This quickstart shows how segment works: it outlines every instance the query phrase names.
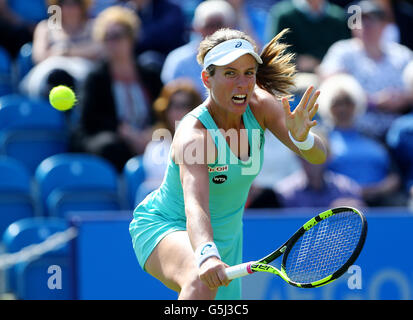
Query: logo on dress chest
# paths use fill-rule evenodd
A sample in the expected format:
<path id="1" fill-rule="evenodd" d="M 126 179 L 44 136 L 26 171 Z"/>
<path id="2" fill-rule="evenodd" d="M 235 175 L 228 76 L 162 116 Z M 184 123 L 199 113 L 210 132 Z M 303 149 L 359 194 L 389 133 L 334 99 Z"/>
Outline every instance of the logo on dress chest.
<path id="1" fill-rule="evenodd" d="M 220 184 L 224 183 L 227 179 L 227 176 L 225 175 L 217 175 L 212 178 L 212 182 L 216 184 Z"/>
<path id="2" fill-rule="evenodd" d="M 208 171 L 209 173 L 218 172 L 224 172 L 228 171 L 228 165 L 223 165 L 225 166 L 220 166 L 212 167 L 208 166 Z"/>
<path id="3" fill-rule="evenodd" d="M 227 172 L 229 167 L 227 163 L 226 165 L 221 166 L 217 166 L 213 167 L 208 166 L 208 172 L 211 173 L 220 173 Z M 223 174 L 220 174 L 212 177 L 212 182 L 215 184 L 220 184 L 224 183 L 227 179 L 228 178 L 227 175 Z"/>

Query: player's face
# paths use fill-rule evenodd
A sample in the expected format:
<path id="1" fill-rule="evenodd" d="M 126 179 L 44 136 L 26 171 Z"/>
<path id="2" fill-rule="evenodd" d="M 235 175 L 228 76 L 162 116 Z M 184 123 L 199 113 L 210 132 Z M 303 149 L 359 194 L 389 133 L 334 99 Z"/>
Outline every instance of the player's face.
<path id="1" fill-rule="evenodd" d="M 216 67 L 215 73 L 213 76 L 209 76 L 206 84 L 210 91 L 210 95 L 212 102 L 223 108 L 227 109 L 229 112 L 242 115 L 246 109 L 253 92 L 256 81 L 256 74 L 257 64 L 255 59 L 251 55 L 247 54 L 242 56 L 233 62 L 225 66 Z"/>

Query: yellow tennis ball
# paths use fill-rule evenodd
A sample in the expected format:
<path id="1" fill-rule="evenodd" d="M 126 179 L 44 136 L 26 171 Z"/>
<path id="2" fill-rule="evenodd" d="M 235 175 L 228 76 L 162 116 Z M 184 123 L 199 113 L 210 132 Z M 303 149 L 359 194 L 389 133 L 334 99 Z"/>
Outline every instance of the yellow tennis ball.
<path id="1" fill-rule="evenodd" d="M 68 87 L 63 85 L 60 85 L 55 87 L 50 91 L 49 96 L 49 100 L 52 106 L 58 110 L 60 111 L 64 111 L 68 110 L 72 108 L 76 101 L 76 97 L 75 94 L 72 89 Z"/>

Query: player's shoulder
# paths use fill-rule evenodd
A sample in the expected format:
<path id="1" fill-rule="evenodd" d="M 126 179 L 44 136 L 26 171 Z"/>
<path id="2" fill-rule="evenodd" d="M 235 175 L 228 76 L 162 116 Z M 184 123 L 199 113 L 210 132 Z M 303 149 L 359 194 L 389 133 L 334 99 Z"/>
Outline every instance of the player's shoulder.
<path id="1" fill-rule="evenodd" d="M 186 143 L 184 144 L 190 143 L 196 140 L 205 139 L 207 132 L 206 128 L 204 127 L 202 123 L 197 117 L 190 115 L 186 115 L 180 122 L 175 134 L 174 140 L 179 141 L 181 144 Z"/>
<path id="2" fill-rule="evenodd" d="M 213 163 L 215 160 L 215 149 L 214 144 L 210 135 L 208 135 L 208 131 L 204 126 L 199 119 L 190 115 L 186 115 L 181 121 L 174 135 L 172 145 L 172 157 L 175 162 L 180 161 L 183 163 L 188 163 L 185 160 L 187 156 L 191 159 L 195 158 L 197 159 L 196 163 Z M 183 155 L 184 159 L 180 159 Z"/>
<path id="3" fill-rule="evenodd" d="M 278 111 L 283 112 L 281 101 L 271 94 L 265 90 L 257 86 L 254 91 L 249 103 L 252 112 L 259 123 L 264 127 L 265 119 L 266 115 L 271 114 Z"/>

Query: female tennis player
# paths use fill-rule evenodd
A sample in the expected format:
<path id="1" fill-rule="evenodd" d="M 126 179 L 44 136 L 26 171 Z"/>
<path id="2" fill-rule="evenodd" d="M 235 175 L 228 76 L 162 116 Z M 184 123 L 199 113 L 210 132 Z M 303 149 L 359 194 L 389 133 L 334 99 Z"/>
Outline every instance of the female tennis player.
<path id="1" fill-rule="evenodd" d="M 199 48 L 198 60 L 203 66 L 201 77 L 210 95 L 203 103 L 185 116 L 178 126 L 170 150 L 170 158 L 162 185 L 137 206 L 129 228 L 135 252 L 142 268 L 179 294 L 179 299 L 241 299 L 241 284 L 239 279 L 229 281 L 224 273 L 225 268 L 242 262 L 242 216 L 251 183 L 261 168 L 263 157 L 264 130 L 268 129 L 289 148 L 311 163 L 323 163 L 326 158 L 325 147 L 321 139 L 309 130 L 317 124 L 313 119 L 318 107 L 316 103 L 319 92 L 309 87 L 295 110 L 291 112 L 287 97 L 294 82 L 293 77 L 295 70 L 291 55 L 285 53 L 286 45 L 279 42 L 284 32 L 276 36 L 264 49 L 260 56 L 256 52 L 256 47 L 251 38 L 242 32 L 230 29 L 220 29 L 202 41 Z"/>

